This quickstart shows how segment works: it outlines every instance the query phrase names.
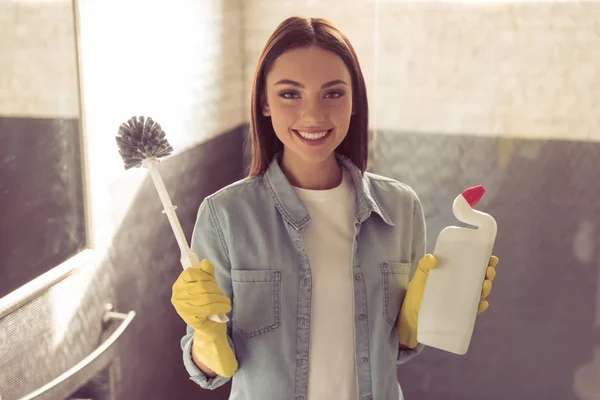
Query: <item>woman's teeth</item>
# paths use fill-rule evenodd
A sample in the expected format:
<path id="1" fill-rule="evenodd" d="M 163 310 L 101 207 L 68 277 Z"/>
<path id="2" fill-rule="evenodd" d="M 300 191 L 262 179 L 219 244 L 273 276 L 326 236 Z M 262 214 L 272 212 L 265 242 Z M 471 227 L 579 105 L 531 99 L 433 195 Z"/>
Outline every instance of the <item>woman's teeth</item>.
<path id="1" fill-rule="evenodd" d="M 299 135 L 306 139 L 311 140 L 316 140 L 321 138 L 327 135 L 328 131 L 319 132 L 313 133 L 304 132 L 300 131 L 297 131 Z"/>

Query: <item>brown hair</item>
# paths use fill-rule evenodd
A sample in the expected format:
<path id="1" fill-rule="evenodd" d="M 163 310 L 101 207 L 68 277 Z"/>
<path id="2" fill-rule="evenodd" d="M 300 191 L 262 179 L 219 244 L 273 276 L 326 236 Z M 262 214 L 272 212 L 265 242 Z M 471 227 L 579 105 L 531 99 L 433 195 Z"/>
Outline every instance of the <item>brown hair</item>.
<path id="1" fill-rule="evenodd" d="M 249 174 L 251 176 L 264 173 L 277 152 L 284 148 L 274 132 L 270 118 L 262 115 L 262 97 L 264 93 L 266 76 L 275 61 L 281 54 L 290 49 L 314 45 L 337 54 L 347 66 L 352 78 L 353 100 L 353 111 L 347 135 L 335 151 L 346 156 L 362 171 L 366 171 L 368 156 L 368 106 L 365 81 L 359 63 L 358 58 L 348 38 L 331 22 L 322 18 L 289 17 L 278 26 L 268 40 L 259 59 L 258 65 L 254 75 L 251 99 L 250 137 L 252 157 Z"/>

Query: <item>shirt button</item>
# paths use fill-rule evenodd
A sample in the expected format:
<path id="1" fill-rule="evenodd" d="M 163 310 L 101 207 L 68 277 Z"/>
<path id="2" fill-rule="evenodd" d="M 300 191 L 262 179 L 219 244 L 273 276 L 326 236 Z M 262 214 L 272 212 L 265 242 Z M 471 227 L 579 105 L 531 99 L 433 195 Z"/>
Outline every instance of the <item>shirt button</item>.
<path id="1" fill-rule="evenodd" d="M 363 364 L 367 364 L 368 362 L 369 361 L 367 357 L 363 357 L 361 360 Z"/>
<path id="2" fill-rule="evenodd" d="M 357 279 L 355 280 L 361 281 L 363 277 L 362 274 L 363 273 L 357 273 L 355 277 Z"/>
<path id="3" fill-rule="evenodd" d="M 365 314 L 361 314 L 359 317 L 359 320 L 362 321 L 366 320 L 366 318 L 367 318 Z"/>

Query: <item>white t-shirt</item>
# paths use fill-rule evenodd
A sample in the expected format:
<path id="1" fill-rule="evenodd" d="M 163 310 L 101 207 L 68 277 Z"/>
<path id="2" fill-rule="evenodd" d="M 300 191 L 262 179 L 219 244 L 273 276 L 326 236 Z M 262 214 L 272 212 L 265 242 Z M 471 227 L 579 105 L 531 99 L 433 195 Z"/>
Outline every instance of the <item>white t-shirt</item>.
<path id="1" fill-rule="evenodd" d="M 294 188 L 304 204 L 311 218 L 304 230 L 304 241 L 312 272 L 312 294 L 308 376 L 308 400 L 323 400 L 336 399 L 353 400 L 357 399 L 357 383 L 355 365 L 354 303 L 352 263 L 354 235 L 354 223 L 356 216 L 356 197 L 352 179 L 349 173 L 344 169 L 342 184 L 330 190 L 311 190 Z"/>

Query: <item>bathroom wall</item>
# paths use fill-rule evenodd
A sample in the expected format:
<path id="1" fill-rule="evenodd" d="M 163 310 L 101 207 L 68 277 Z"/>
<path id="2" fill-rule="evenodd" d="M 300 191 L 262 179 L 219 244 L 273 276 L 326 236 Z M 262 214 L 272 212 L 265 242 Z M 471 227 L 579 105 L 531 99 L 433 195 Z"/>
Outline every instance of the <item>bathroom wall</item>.
<path id="1" fill-rule="evenodd" d="M 0 228 L 0 250 L 3 275 L 0 284 L 0 298 L 4 296 L 78 252 L 85 246 L 83 203 L 79 149 L 79 95 L 77 85 L 76 53 L 74 47 L 73 14 L 68 2 L 55 2 L 41 8 L 28 3 L 0 1 L 0 75 L 2 79 L 0 83 L 0 209 L 2 213 Z M 29 215 L 29 224 L 23 225 L 22 220 L 25 215 Z M 61 190 L 56 190 L 57 183 L 62 185 Z M 39 201 L 40 196 L 45 196 L 45 201 Z M 30 161 L 38 160 L 37 165 Z"/>
<path id="2" fill-rule="evenodd" d="M 377 157 L 372 166 L 375 172 L 404 181 L 419 193 L 425 209 L 428 231 L 428 250 L 433 251 L 436 238 L 443 226 L 458 224 L 451 212 L 452 200 L 465 188 L 482 183 L 487 191 L 477 208 L 494 216 L 499 224 L 494 252 L 500 259 L 488 310 L 478 318 L 469 352 L 462 357 L 429 348 L 418 358 L 399 368 L 398 376 L 408 398 L 421 398 L 429 400 L 454 399 L 556 399 L 591 400 L 600 392 L 597 385 L 600 380 L 600 265 L 598 230 L 600 218 L 597 186 L 590 184 L 600 172 L 600 146 L 597 142 L 514 139 L 507 143 L 498 138 L 391 131 L 382 131 L 376 149 Z"/>
<path id="3" fill-rule="evenodd" d="M 374 171 L 410 183 L 423 200 L 428 226 L 428 250 L 432 252 L 436 237 L 444 226 L 456 223 L 451 212 L 452 201 L 464 188 L 482 183 L 488 191 L 477 207 L 495 216 L 500 227 L 494 252 L 501 258 L 488 311 L 479 318 L 468 354 L 460 358 L 431 348 L 398 371 L 407 398 L 438 399 L 596 399 L 600 390 L 600 259 L 598 235 L 600 216 L 599 185 L 592 184 L 600 173 L 600 96 L 600 2 L 406 2 L 382 0 L 379 5 L 379 72 L 375 99 L 378 128 L 371 166 Z"/>
<path id="4" fill-rule="evenodd" d="M 162 125 L 176 153 L 159 166 L 186 235 L 190 236 L 198 207 L 204 196 L 243 176 L 245 121 L 241 58 L 230 56 L 240 54 L 242 46 L 242 26 L 241 1 L 179 1 L 176 8 L 169 2 L 81 0 L 79 4 L 83 115 L 85 133 L 83 146 L 87 153 L 94 260 L 29 303 L 0 320 L 0 396 L 4 400 L 14 400 L 42 386 L 84 358 L 106 338 L 107 332 L 101 321 L 105 303 L 112 303 L 117 312 L 137 311 L 136 316 L 118 344 L 117 358 L 112 363 L 118 399 L 180 399 L 198 396 L 209 399 L 220 395 L 201 392 L 199 387 L 189 380 L 182 364 L 179 341 L 186 328 L 170 305 L 171 286 L 180 272 L 179 251 L 155 189 L 144 170 L 124 170 L 114 139 L 119 125 L 133 115 L 150 115 Z M 36 43 L 9 40 L 1 43 L 20 61 L 15 70 L 42 71 L 42 77 L 29 81 L 10 71 L 2 71 L 2 76 L 15 76 L 9 82 L 13 94 L 0 90 L 1 114 L 9 116 L 39 116 L 78 120 L 78 99 L 52 96 L 66 87 L 77 88 L 73 83 L 77 76 L 74 65 L 66 66 L 66 60 L 75 56 L 72 21 L 53 19 L 52 7 L 70 8 L 71 3 L 64 0 L 53 2 L 2 2 L 1 9 L 20 8 L 1 25 L 2 29 L 38 39 Z M 70 54 L 52 45 L 53 35 L 70 37 Z M 26 226 L 32 221 L 22 214 L 19 224 Z M 42 170 L 41 160 L 31 159 L 30 164 Z M 3 119 L 1 135 L 8 133 Z M 17 169 L 13 174 L 25 174 L 25 170 Z M 31 19 L 22 15 L 31 9 Z M 47 43 L 48 50 L 39 51 Z M 28 124 L 38 130 L 40 125 Z M 64 161 L 61 167 L 70 168 Z"/>
<path id="5" fill-rule="evenodd" d="M 470 134 L 490 136 L 513 136 L 536 139 L 600 140 L 600 71 L 597 66 L 600 61 L 600 2 L 596 1 L 449 1 L 423 2 L 379 0 L 378 77 L 376 103 L 378 110 L 377 127 L 427 133 Z"/>
<path id="6" fill-rule="evenodd" d="M 73 15 L 70 1 L 60 0 L 42 4 L 35 2 L 17 2 L 2 0 L 0 4 L 0 47 L 3 57 L 0 66 L 0 74 L 3 78 L 0 94 L 0 114 L 4 116 L 22 116 L 75 119 L 79 117 L 79 96 L 77 76 L 76 54 L 74 50 L 74 36 Z M 35 58 L 39 63 L 31 62 Z"/>

